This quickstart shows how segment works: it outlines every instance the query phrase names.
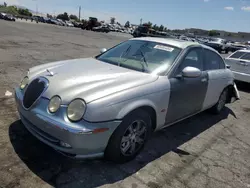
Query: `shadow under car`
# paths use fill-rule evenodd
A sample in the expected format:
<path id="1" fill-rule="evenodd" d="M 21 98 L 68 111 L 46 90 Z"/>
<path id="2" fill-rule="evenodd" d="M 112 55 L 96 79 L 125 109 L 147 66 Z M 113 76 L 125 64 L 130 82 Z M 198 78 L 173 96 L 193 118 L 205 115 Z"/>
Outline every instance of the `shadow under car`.
<path id="1" fill-rule="evenodd" d="M 190 154 L 188 152 L 178 149 L 178 147 L 205 131 L 222 120 L 227 118 L 229 114 L 236 115 L 227 107 L 218 115 L 214 116 L 208 113 L 204 112 L 183 121 L 172 126 L 168 127 L 161 131 L 156 132 L 148 142 L 142 152 L 138 155 L 136 159 L 125 164 L 116 164 L 103 160 L 93 160 L 89 161 L 75 160 L 65 157 L 41 142 L 29 133 L 21 122 L 20 120 L 11 124 L 9 128 L 9 134 L 10 140 L 16 153 L 20 158 L 28 167 L 34 173 L 50 185 L 58 187 L 76 182 L 78 186 L 86 188 L 95 187 L 107 184 L 111 184 L 124 179 L 129 176 L 135 173 L 149 163 L 171 151 L 176 153 L 181 156 Z"/>

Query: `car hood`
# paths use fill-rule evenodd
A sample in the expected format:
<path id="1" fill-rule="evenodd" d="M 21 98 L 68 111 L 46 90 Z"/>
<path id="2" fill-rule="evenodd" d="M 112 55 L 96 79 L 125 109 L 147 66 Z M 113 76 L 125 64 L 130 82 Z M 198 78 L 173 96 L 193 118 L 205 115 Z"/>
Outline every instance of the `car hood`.
<path id="1" fill-rule="evenodd" d="M 39 76 L 45 76 L 49 81 L 49 86 L 47 90 L 43 93 L 43 97 L 50 99 L 53 95 L 58 95 L 61 97 L 63 104 L 68 104 L 72 100 L 76 98 L 82 98 L 87 103 L 124 90 L 153 82 L 157 80 L 158 76 L 140 72 L 124 68 L 114 65 L 103 62 L 93 58 L 86 58 L 84 59 L 77 59 L 46 64 L 41 65 L 30 69 L 29 77 L 32 79 Z M 51 72 L 53 75 L 52 77 Z"/>

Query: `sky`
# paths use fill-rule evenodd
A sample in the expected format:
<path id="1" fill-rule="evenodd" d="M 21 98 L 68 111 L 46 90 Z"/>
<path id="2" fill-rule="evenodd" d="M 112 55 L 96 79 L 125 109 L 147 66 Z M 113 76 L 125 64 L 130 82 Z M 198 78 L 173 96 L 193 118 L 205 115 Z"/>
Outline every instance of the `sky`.
<path id="1" fill-rule="evenodd" d="M 250 32 L 250 0 L 5 0 L 9 6 L 10 5 L 19 5 L 24 6 L 32 10 L 36 11 L 36 5 L 38 8 L 38 12 L 47 13 L 54 15 L 65 12 L 78 15 L 78 7 L 81 6 L 81 18 L 88 19 L 89 16 L 96 17 L 100 20 L 110 21 L 110 17 L 115 17 L 117 21 L 123 24 L 128 21 L 133 24 L 139 24 L 141 19 L 145 22 L 151 21 L 154 24 L 161 25 L 161 24 L 170 29 L 198 28 L 211 30 L 212 29 L 223 30 L 235 32 L 241 31 L 242 32 Z M 3 0 L 0 0 L 0 4 L 4 2 Z"/>

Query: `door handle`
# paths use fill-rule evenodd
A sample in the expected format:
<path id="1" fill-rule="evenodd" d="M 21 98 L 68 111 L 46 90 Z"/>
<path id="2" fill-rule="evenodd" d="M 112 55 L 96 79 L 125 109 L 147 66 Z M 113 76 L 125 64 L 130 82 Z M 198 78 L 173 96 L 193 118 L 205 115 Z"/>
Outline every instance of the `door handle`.
<path id="1" fill-rule="evenodd" d="M 203 78 L 202 77 L 201 82 L 207 82 L 207 78 Z"/>

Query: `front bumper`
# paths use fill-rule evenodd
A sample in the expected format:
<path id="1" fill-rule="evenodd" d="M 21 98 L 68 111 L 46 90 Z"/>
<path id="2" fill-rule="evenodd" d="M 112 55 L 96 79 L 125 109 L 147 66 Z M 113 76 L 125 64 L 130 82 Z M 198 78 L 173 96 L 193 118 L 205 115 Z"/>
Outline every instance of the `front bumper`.
<path id="1" fill-rule="evenodd" d="M 234 71 L 232 71 L 234 74 L 235 80 L 246 82 L 250 83 L 250 74 L 243 73 Z"/>
<path id="2" fill-rule="evenodd" d="M 81 120 L 80 122 L 74 123 L 69 121 L 66 115 L 66 106 L 62 106 L 55 114 L 50 114 L 47 109 L 48 104 L 49 100 L 44 98 L 40 98 L 34 106 L 29 110 L 25 110 L 22 104 L 23 94 L 21 90 L 17 88 L 15 91 L 15 97 L 18 111 L 22 122 L 29 131 L 36 137 L 41 141 L 50 146 L 61 153 L 70 157 L 83 159 L 88 158 L 98 158 L 103 156 L 110 137 L 115 129 L 122 121 L 114 121 L 98 123 L 92 123 Z M 104 132 L 95 133 L 95 129 L 96 130 L 101 128 L 105 128 L 109 129 Z M 61 141 L 70 145 L 70 147 L 65 147 L 60 144 Z"/>

